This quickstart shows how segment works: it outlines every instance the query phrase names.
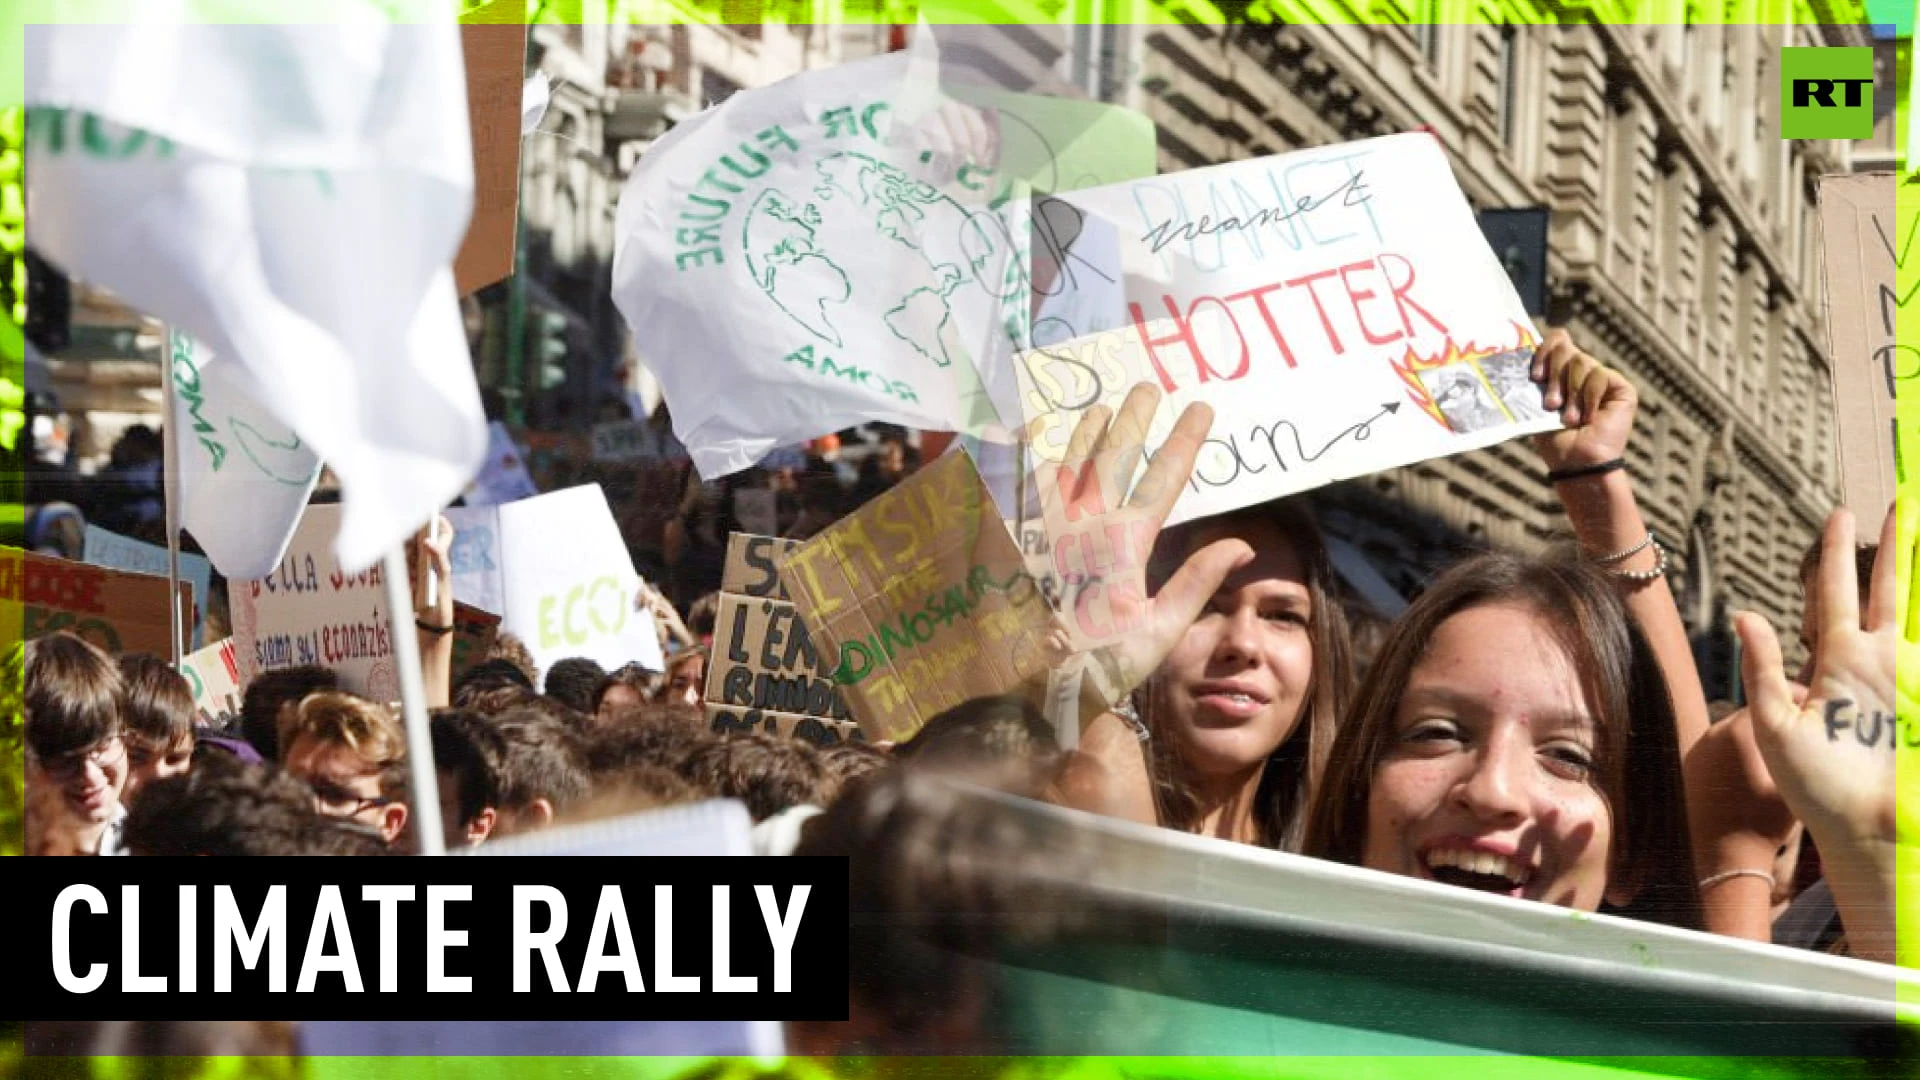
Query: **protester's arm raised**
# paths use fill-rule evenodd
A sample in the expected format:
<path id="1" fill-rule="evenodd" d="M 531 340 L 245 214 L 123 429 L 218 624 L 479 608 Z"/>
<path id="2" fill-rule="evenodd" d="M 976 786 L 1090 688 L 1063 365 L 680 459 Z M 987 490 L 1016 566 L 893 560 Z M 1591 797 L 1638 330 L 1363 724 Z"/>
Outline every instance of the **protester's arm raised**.
<path id="1" fill-rule="evenodd" d="M 1651 534 L 1636 501 L 1628 469 L 1617 468 L 1559 480 L 1553 484 L 1581 546 L 1591 558 L 1601 559 L 1637 548 L 1632 554 L 1605 564 L 1616 576 L 1626 603 L 1659 658 L 1674 708 L 1680 751 L 1684 759 L 1709 725 L 1704 694 L 1686 630 L 1665 577 L 1619 576 L 1651 574 L 1663 558 L 1654 543 L 1641 546 Z M 1560 410 L 1566 429 L 1536 436 L 1534 445 L 1550 472 L 1577 472 L 1622 459 L 1630 440 L 1638 401 L 1634 387 L 1622 376 L 1577 348 L 1564 330 L 1552 330 L 1536 351 L 1532 375 L 1543 386 L 1546 408 Z"/>
<path id="2" fill-rule="evenodd" d="M 1920 921 L 1920 883 L 1898 888 L 1902 858 L 1910 861 L 1920 828 L 1910 804 L 1903 821 L 1897 797 L 1898 755 L 1914 753 L 1920 708 L 1920 607 L 1913 596 L 1920 574 L 1913 573 L 1920 504 L 1903 496 L 1884 524 L 1864 621 L 1859 608 L 1854 520 L 1844 508 L 1828 519 L 1817 585 L 1820 598 L 1814 671 L 1805 701 L 1796 703 L 1775 631 L 1763 617 L 1743 612 L 1734 619 L 1744 647 L 1743 674 L 1759 749 L 1788 806 L 1805 824 L 1820 850 L 1824 871 L 1845 928 L 1850 953 L 1859 958 L 1920 967 L 1920 953 L 1899 954 L 1896 926 Z"/>
<path id="3" fill-rule="evenodd" d="M 1040 468 L 1037 478 L 1048 535 L 1056 551 L 1071 543 L 1084 552 L 1101 552 L 1088 564 L 1112 567 L 1108 578 L 1098 583 L 1108 604 L 1108 619 L 1097 626 L 1078 624 L 1071 603 L 1066 613 L 1072 647 L 1108 701 L 1131 691 L 1158 667 L 1229 573 L 1253 557 L 1252 549 L 1241 540 L 1220 540 L 1192 554 L 1154 597 L 1147 594 L 1147 557 L 1180 491 L 1185 487 L 1212 420 L 1211 408 L 1197 402 L 1185 410 L 1136 486 L 1132 483 L 1161 394 L 1151 383 L 1132 389 L 1116 416 L 1100 405 L 1085 413 L 1072 434 L 1062 462 Z M 1156 819 L 1145 750 L 1125 721 L 1106 713 L 1086 723 L 1081 746 L 1068 760 L 1057 787 L 1064 802 L 1078 808 L 1149 823 Z"/>
<path id="4" fill-rule="evenodd" d="M 427 707 L 446 708 L 451 702 L 453 631 L 455 609 L 451 575 L 450 554 L 454 533 L 451 523 L 444 517 L 437 517 L 433 529 L 424 529 L 409 542 L 409 565 L 412 571 L 415 621 Z M 435 583 L 432 604 L 428 603 L 426 584 L 430 574 Z"/>

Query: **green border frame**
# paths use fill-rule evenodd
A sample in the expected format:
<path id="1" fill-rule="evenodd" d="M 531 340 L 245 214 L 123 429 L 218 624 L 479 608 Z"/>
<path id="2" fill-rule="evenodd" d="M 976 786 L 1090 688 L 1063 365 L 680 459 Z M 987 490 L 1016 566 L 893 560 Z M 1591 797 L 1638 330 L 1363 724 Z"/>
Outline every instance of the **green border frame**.
<path id="1" fill-rule="evenodd" d="M 1403 26 L 1415 21 L 1452 25 L 1703 25 L 1864 24 L 1865 8 L 1856 0 L 1734 0 L 1715 5 L 1685 0 L 1568 0 L 1556 4 L 1515 0 L 1251 0 L 1223 5 L 1206 0 L 1064 0 L 1057 17 L 1037 0 L 936 0 L 922 5 L 893 0 L 808 0 L 796 3 L 768 0 L 767 8 L 797 10 L 843 23 L 910 23 L 921 17 L 935 24 L 1098 23 L 1149 25 L 1193 21 L 1215 26 L 1234 21 Z M 801 1073 L 1050 1076 L 1096 1078 L 1182 1077 L 1203 1080 L 1286 1077 L 1473 1077 L 1479 1080 L 1643 1074 L 1699 1076 L 1843 1076 L 1880 1074 L 1867 1063 L 1806 1059 L 1592 1059 L 1342 1057 L 1334 1058 L 1027 1059 L 991 1064 L 987 1059 L 793 1062 Z M 204 22 L 323 22 L 371 8 L 398 20 L 453 9 L 466 21 L 483 22 L 713 24 L 721 21 L 719 3 L 684 0 L 431 0 L 184 0 L 189 16 Z M 422 1076 L 448 1078 L 515 1077 L 593 1080 L 602 1077 L 666 1078 L 689 1062 L 666 1059 L 548 1058 L 334 1058 L 306 1062 L 305 1075 L 401 1080 Z M 281 1059 L 94 1059 L 83 1068 L 56 1058 L 23 1061 L 17 1022 L 0 1022 L 0 1072 L 28 1075 L 281 1076 L 300 1072 Z M 29 23 L 93 23 L 119 21 L 140 0 L 0 0 L 0 110 L 23 100 L 24 26 Z M 21 770 L 19 666 L 0 662 L 0 854 L 18 853 L 21 841 L 15 807 Z M 1902 747 L 1896 764 L 1901 790 L 1917 794 L 1899 807 L 1902 836 L 1900 910 L 1906 916 L 1920 909 L 1920 753 Z M 1902 386 L 1896 406 L 1900 430 L 1920 436 L 1920 388 Z M 1897 946 L 1903 966 L 1920 967 L 1920 919 L 1903 918 Z M 1910 100 L 1911 38 L 1903 40 L 1896 128 L 1904 138 Z M 1904 176 L 1897 195 L 1901 222 L 1920 216 L 1920 174 Z M 0 648 L 10 649 L 20 635 L 20 606 L 0 603 Z M 1897 329 L 1901 345 L 1920 345 L 1920 304 L 1903 310 Z M 1902 296 L 1920 288 L 1920 259 L 1898 272 Z M 18 357 L 0 357 L 0 376 L 19 380 Z M 1920 498 L 1920 469 L 1900 487 L 1902 494 Z M 1899 671 L 1902 687 L 1920 685 L 1920 669 Z M 18 341 L 18 328 L 8 310 L 0 334 Z M 757 1075 L 760 1070 L 742 1061 L 726 1077 Z M 1901 1000 L 1920 1006 L 1920 995 L 1903 986 Z M 17 517 L 22 509 L 16 504 L 0 509 Z"/>

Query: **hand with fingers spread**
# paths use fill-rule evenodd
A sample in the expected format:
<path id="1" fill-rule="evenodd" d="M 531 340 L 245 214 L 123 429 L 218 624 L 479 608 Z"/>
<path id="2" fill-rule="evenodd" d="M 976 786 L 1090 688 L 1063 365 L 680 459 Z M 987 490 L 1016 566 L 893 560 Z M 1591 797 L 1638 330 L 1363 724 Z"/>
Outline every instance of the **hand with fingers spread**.
<path id="1" fill-rule="evenodd" d="M 1806 825 L 1818 846 L 1854 955 L 1891 962 L 1894 958 L 1895 849 L 1915 839 L 1898 819 L 1896 755 L 1920 747 L 1920 724 L 1911 687 L 1900 685 L 1900 675 L 1920 665 L 1920 637 L 1908 624 L 1918 606 L 1911 595 L 1920 577 L 1912 573 L 1920 504 L 1902 497 L 1885 521 L 1864 619 L 1859 606 L 1853 515 L 1836 510 L 1825 530 L 1818 582 L 1820 615 L 1813 673 L 1805 701 L 1797 704 L 1784 670 L 1780 642 L 1765 618 L 1746 612 L 1734 621 L 1744 647 L 1743 674 L 1759 749 L 1788 806 Z"/>
<path id="2" fill-rule="evenodd" d="M 1147 594 L 1147 564 L 1160 530 L 1188 479 L 1213 417 L 1209 406 L 1197 403 L 1187 407 L 1136 486 L 1132 481 L 1143 455 L 1146 436 L 1161 398 L 1159 388 L 1144 382 L 1131 390 L 1116 416 L 1098 404 L 1086 412 L 1075 428 L 1062 461 L 1041 466 L 1037 477 L 1045 523 L 1060 581 L 1062 614 L 1075 652 L 1094 653 L 1096 673 L 1107 693 L 1122 694 L 1138 685 L 1172 649 L 1227 574 L 1253 556 L 1251 549 L 1240 540 L 1222 540 L 1194 553 L 1154 597 Z"/>
<path id="3" fill-rule="evenodd" d="M 1545 408 L 1560 412 L 1565 429 L 1534 436 L 1534 445 L 1550 471 L 1596 465 L 1623 457 L 1631 435 L 1638 399 L 1634 387 L 1618 372 L 1606 367 L 1593 357 L 1577 348 L 1566 330 L 1553 329 L 1536 349 L 1531 372 L 1533 380 L 1542 386 Z"/>

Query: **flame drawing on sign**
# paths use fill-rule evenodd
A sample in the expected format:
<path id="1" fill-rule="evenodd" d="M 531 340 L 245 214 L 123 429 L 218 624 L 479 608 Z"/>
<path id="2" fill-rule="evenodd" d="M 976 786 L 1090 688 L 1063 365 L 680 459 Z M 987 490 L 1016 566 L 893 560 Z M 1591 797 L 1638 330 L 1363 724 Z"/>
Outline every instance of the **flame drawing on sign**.
<path id="1" fill-rule="evenodd" d="M 1420 374 L 1520 349 L 1530 354 L 1539 341 L 1526 326 L 1517 322 L 1512 324 L 1515 332 L 1514 344 L 1508 345 L 1482 346 L 1471 342 L 1461 345 L 1448 338 L 1442 352 L 1429 356 L 1423 356 L 1410 347 L 1402 358 L 1390 360 L 1395 371 L 1406 386 L 1408 397 L 1439 425 L 1448 430 L 1454 429 L 1422 380 Z"/>

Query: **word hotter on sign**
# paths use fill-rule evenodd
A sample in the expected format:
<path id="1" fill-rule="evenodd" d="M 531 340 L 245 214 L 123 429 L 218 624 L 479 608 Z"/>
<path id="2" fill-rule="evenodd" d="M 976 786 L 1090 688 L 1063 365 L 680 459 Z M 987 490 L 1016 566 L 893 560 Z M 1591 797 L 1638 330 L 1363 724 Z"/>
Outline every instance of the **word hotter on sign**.
<path id="1" fill-rule="evenodd" d="M 1866 47 L 1834 48 L 1805 47 L 1781 49 L 1781 137 L 1787 139 L 1868 139 L 1873 135 L 1873 88 L 1875 72 L 1873 49 Z"/>

